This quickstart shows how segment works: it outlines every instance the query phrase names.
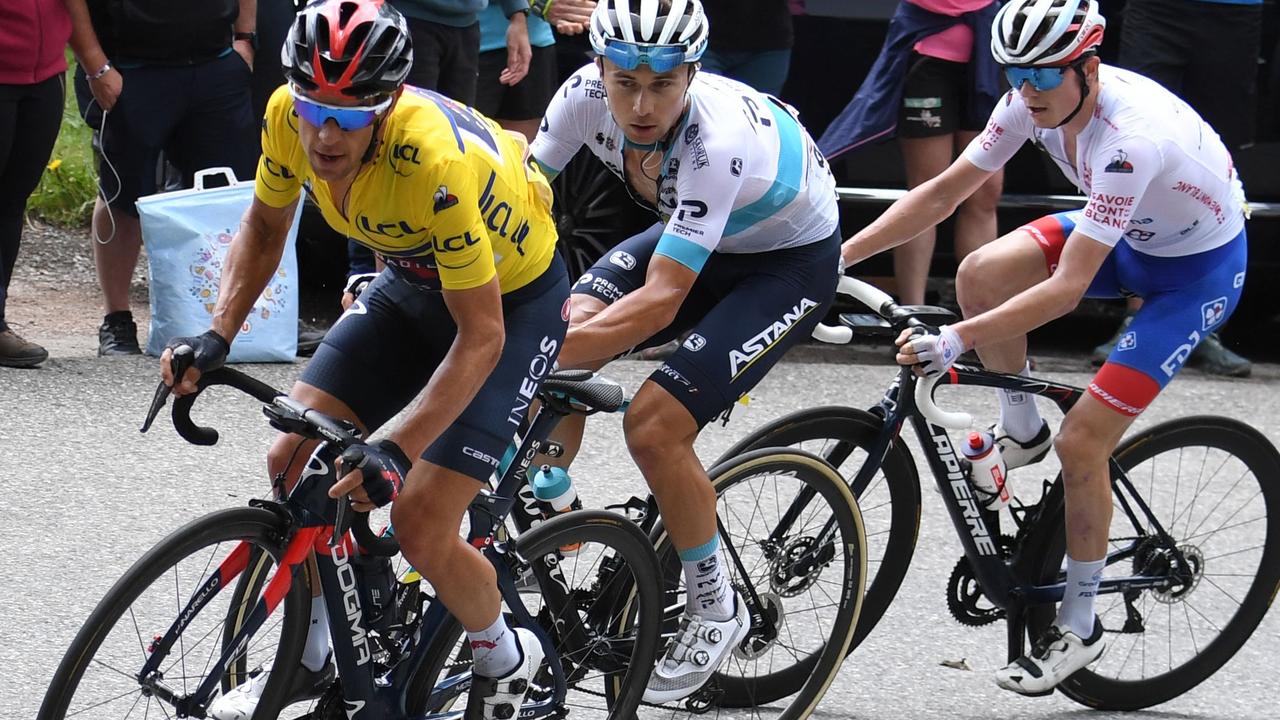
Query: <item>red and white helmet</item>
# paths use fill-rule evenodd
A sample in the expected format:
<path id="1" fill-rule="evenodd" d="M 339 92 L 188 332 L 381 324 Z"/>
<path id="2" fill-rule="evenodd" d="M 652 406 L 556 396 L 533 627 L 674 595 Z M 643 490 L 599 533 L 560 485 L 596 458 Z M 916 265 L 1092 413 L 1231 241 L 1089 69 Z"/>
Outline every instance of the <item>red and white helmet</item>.
<path id="1" fill-rule="evenodd" d="M 1099 12 L 1097 0 L 1011 0 L 999 10 L 993 23 L 991 46 L 993 56 L 1000 64 L 1025 66 L 1038 65 L 1067 65 L 1101 44 L 1106 22 Z"/>
<path id="2" fill-rule="evenodd" d="M 304 7 L 296 16 L 282 49 L 282 65 L 286 77 L 318 100 L 349 98 L 364 98 L 393 92 L 403 85 L 412 65 L 412 47 L 406 19 L 385 0 L 315 0 Z"/>

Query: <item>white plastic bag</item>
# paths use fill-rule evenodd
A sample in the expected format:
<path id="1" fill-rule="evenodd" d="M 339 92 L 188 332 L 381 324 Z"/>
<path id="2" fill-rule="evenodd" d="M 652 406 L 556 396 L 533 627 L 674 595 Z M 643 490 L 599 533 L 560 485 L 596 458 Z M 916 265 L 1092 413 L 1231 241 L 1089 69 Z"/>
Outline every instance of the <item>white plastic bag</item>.
<path id="1" fill-rule="evenodd" d="M 236 182 L 231 168 L 211 168 L 196 173 L 194 189 L 151 195 L 137 200 L 143 240 L 149 261 L 151 323 L 146 353 L 158 356 L 172 337 L 198 335 L 210 327 L 226 252 L 253 197 L 254 182 Z M 228 362 L 292 362 L 296 355 L 298 324 L 298 277 L 295 243 L 301 206 L 300 202 L 287 237 L 280 265 L 249 314 L 231 346 Z M 230 182 L 229 186 L 205 189 L 206 177 L 224 175 Z"/>

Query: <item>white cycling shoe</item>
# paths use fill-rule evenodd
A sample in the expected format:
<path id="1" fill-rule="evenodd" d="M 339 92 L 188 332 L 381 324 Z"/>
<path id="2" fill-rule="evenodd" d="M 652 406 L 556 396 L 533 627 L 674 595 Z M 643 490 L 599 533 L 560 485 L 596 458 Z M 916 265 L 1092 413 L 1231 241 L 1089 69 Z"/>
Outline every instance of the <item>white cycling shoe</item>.
<path id="1" fill-rule="evenodd" d="M 1036 436 L 1026 442 L 1019 441 L 1011 437 L 998 422 L 989 429 L 996 443 L 1000 447 L 1001 455 L 1007 470 L 1033 464 L 1045 458 L 1052 447 L 1052 434 L 1048 423 L 1042 421 L 1042 425 Z"/>
<path id="2" fill-rule="evenodd" d="M 1103 653 L 1106 647 L 1102 623 L 1095 617 L 1093 630 L 1089 638 L 1082 638 L 1064 626 L 1051 625 L 1035 643 L 1030 654 L 1019 658 L 1009 665 L 995 672 L 996 683 L 1002 688 L 1025 695 L 1041 695 L 1049 693 L 1066 678 L 1097 660 Z"/>
<path id="3" fill-rule="evenodd" d="M 734 647 L 746 636 L 751 624 L 745 601 L 735 593 L 735 616 L 725 621 L 713 621 L 686 610 L 681 619 L 679 627 L 650 678 L 643 697 L 644 702 L 663 703 L 680 700 L 698 691 L 727 658 Z"/>
<path id="4" fill-rule="evenodd" d="M 513 631 L 522 653 L 522 660 L 510 673 L 495 679 L 473 673 L 464 720 L 503 720 L 516 718 L 544 657 L 542 645 L 534 633 L 524 628 L 518 628 Z"/>
<path id="5" fill-rule="evenodd" d="M 263 693 L 271 673 L 272 663 L 268 663 L 254 672 L 247 680 L 214 700 L 207 710 L 208 717 L 218 720 L 251 720 Z M 319 697 L 335 679 L 336 669 L 330 657 L 320 671 L 311 671 L 304 666 L 297 669 L 287 703 L 292 703 Z"/>

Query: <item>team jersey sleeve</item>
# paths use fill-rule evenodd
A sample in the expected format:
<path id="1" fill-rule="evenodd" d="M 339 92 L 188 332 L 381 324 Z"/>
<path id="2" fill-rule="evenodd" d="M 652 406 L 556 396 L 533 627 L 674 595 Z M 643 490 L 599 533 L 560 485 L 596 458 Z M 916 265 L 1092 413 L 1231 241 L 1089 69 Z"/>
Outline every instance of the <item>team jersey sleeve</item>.
<path id="1" fill-rule="evenodd" d="M 287 86 L 281 86 L 273 94 L 269 101 L 263 120 L 261 142 L 262 150 L 255 176 L 255 194 L 260 201 L 272 207 L 284 207 L 295 201 L 300 193 L 301 181 L 292 165 L 303 157 L 291 98 L 288 93 Z"/>
<path id="2" fill-rule="evenodd" d="M 1150 183 L 1162 171 L 1163 159 L 1158 147 L 1146 138 L 1130 136 L 1117 139 L 1098 149 L 1090 159 L 1092 182 L 1089 189 L 1089 198 L 1075 229 L 1092 238 L 1114 248 L 1131 220 L 1135 210 Z"/>
<path id="3" fill-rule="evenodd" d="M 677 202 L 659 240 L 655 253 L 672 259 L 696 272 L 700 271 L 725 234 L 733 209 L 734 202 L 742 186 L 742 178 L 731 171 L 735 158 L 741 164 L 741 147 L 735 156 L 734 149 L 722 144 L 707 143 L 686 148 L 690 153 L 683 159 L 676 185 Z"/>
<path id="4" fill-rule="evenodd" d="M 588 98 L 588 88 L 598 86 L 600 81 L 593 65 L 581 69 L 567 79 L 553 97 L 545 112 L 542 122 L 531 146 L 531 154 L 543 168 L 553 174 L 560 173 L 583 145 L 587 130 L 583 126 L 584 109 L 580 107 Z M 594 102 L 604 102 L 596 98 Z"/>
<path id="5" fill-rule="evenodd" d="M 474 172 L 461 158 L 442 161 L 438 181 L 429 184 L 436 189 L 431 200 L 433 211 L 428 227 L 431 234 L 432 251 L 438 268 L 441 286 L 445 290 L 462 290 L 481 286 L 496 276 L 496 265 L 491 241 L 479 209 L 479 190 Z"/>
<path id="6" fill-rule="evenodd" d="M 988 172 L 994 172 L 1004 166 L 1031 136 L 1031 119 L 1020 95 L 1010 89 L 997 103 L 983 132 L 974 138 L 963 152 L 963 156 L 978 168 Z"/>

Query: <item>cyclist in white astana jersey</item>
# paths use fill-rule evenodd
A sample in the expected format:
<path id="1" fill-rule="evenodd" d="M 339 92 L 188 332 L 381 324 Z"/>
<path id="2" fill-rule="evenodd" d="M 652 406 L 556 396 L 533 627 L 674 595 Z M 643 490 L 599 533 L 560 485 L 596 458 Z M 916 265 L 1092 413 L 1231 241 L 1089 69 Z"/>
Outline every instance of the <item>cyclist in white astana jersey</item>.
<path id="1" fill-rule="evenodd" d="M 1215 132 L 1186 104 L 1145 76 L 1102 65 L 1096 54 L 1106 27 L 1095 0 L 1013 0 L 1000 9 L 993 24 L 991 50 L 1013 89 L 997 103 L 986 128 L 945 172 L 909 192 L 842 247 L 848 265 L 906 241 L 948 216 L 1027 141 L 1035 142 L 1089 198 L 1083 209 L 1043 217 L 982 247 L 962 260 L 955 282 L 964 320 L 931 333 L 899 336 L 898 361 L 928 375 L 946 371 L 964 351 L 973 347 L 988 369 L 1026 374 L 1026 332 L 1074 309 L 1082 297 L 1141 297 L 1144 303 L 1083 396 L 1065 416 L 1055 440 L 1026 393 L 1000 391 L 1000 418 L 993 429 L 1009 469 L 1041 460 L 1053 444 L 1061 460 L 1066 505 L 1067 563 L 1064 595 L 1055 621 L 1024 656 L 995 673 L 1000 687 L 1028 695 L 1045 694 L 1064 679 L 1097 659 L 1105 648 L 1106 632 L 1094 613 L 1094 596 L 1105 568 L 1112 503 L 1108 458 L 1125 431 L 1180 369 L 1195 347 L 1230 316 L 1240 297 L 1247 261 L 1243 192 L 1229 154 Z"/>
<path id="2" fill-rule="evenodd" d="M 1011 90 L 996 107 L 986 129 L 966 149 L 962 156 L 982 170 L 998 171 L 1027 140 L 1036 143 L 1089 199 L 1075 228 L 1097 241 L 1114 246 L 1122 237 L 1134 251 L 1164 258 L 1202 253 L 1231 241 L 1244 226 L 1243 189 L 1227 149 L 1214 132 L 1191 107 L 1154 81 L 1122 68 L 1099 65 L 1100 86 L 1092 119 L 1074 139 L 1079 169 L 1067 160 L 1066 135 L 1062 128 L 1037 128 L 1022 96 Z"/>
<path id="3" fill-rule="evenodd" d="M 827 164 L 789 106 L 731 79 L 699 71 L 690 82 L 687 111 L 671 133 L 669 144 L 660 154 L 657 209 L 666 224 L 657 252 L 698 270 L 711 252 L 754 253 L 808 244 L 829 237 L 838 223 L 835 183 Z M 624 148 L 634 147 L 602 99 L 603 85 L 600 66 L 591 62 L 569 77 L 547 110 L 542 126 L 532 145 L 533 156 L 546 168 L 558 174 L 583 145 L 621 178 Z"/>
<path id="4" fill-rule="evenodd" d="M 620 353 L 686 339 L 638 390 L 623 422 L 628 448 L 653 492 L 684 568 L 686 608 L 679 627 L 645 689 L 646 702 L 675 702 L 696 693 L 751 631 L 751 619 L 768 610 L 732 591 L 717 534 L 715 492 L 692 446 L 703 426 L 727 410 L 762 378 L 792 344 L 807 338 L 834 298 L 840 241 L 834 181 L 825 161 L 789 107 L 740 83 L 699 72 L 696 62 L 706 45 L 707 26 L 699 0 L 600 0 L 591 18 L 591 43 L 600 57 L 570 77 L 553 99 L 530 151 L 549 175 L 559 173 L 584 144 L 626 184 L 634 198 L 657 212 L 661 222 L 613 247 L 573 287 L 570 328 L 560 355 L 560 366 L 598 368 Z M 564 420 L 555 439 L 567 449 L 564 456 L 545 461 L 564 467 L 576 453 L 583 424 Z"/>

